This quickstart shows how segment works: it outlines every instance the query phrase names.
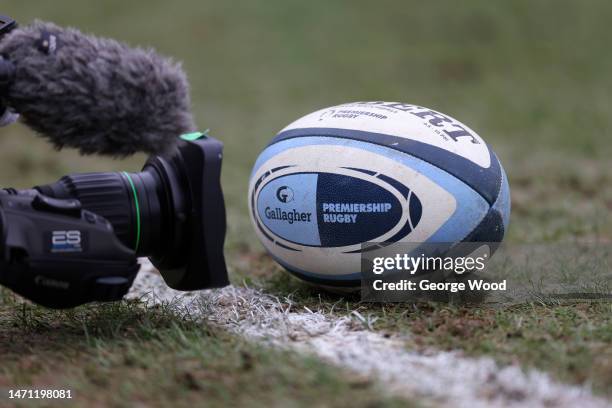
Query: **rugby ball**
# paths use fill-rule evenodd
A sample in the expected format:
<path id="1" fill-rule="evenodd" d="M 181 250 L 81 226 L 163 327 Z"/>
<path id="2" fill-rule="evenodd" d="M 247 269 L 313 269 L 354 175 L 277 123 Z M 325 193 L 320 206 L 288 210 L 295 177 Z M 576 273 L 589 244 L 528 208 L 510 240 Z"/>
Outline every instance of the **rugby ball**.
<path id="1" fill-rule="evenodd" d="M 370 242 L 447 242 L 501 242 L 508 225 L 510 210 L 510 190 L 505 173 L 496 155 L 477 133 L 466 125 L 447 115 L 421 106 L 403 103 L 378 101 L 349 103 L 320 110 L 302 117 L 281 130 L 258 157 L 251 174 L 248 195 L 250 215 L 257 235 L 270 255 L 289 272 L 306 281 L 329 287 L 359 287 L 362 244 Z"/>

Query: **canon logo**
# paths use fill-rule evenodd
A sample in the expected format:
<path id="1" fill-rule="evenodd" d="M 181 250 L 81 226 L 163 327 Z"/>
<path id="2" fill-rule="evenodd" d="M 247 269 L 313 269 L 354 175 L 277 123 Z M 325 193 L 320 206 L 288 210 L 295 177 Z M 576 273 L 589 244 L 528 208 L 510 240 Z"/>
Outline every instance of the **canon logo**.
<path id="1" fill-rule="evenodd" d="M 60 289 L 68 289 L 70 285 L 69 284 L 68 282 L 56 280 L 51 278 L 49 278 L 39 275 L 37 275 L 34 279 L 34 283 L 40 286 L 44 286 L 49 287 Z"/>

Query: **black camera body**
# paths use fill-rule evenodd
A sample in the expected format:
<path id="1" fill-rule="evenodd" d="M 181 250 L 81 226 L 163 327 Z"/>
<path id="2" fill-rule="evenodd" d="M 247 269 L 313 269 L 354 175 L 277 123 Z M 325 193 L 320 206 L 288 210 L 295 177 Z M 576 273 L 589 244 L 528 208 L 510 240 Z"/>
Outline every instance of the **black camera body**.
<path id="1" fill-rule="evenodd" d="M 0 192 L 0 227 L 2 231 L 0 267 L 0 282 L 21 295 L 45 306 L 57 308 L 71 307 L 90 301 L 104 301 L 120 299 L 128 290 L 139 268 L 134 252 L 123 245 L 115 235 L 112 227 L 108 221 L 82 208 L 78 200 L 57 200 L 34 193 L 19 193 L 11 189 Z"/>
<path id="2" fill-rule="evenodd" d="M 7 189 L 0 193 L 0 228 L 4 238 L 0 247 L 0 282 L 33 301 L 51 307 L 70 307 L 91 301 L 118 300 L 127 292 L 138 270 L 137 256 L 147 256 L 160 271 L 167 284 L 176 290 L 194 290 L 229 285 L 223 252 L 226 224 L 224 203 L 220 182 L 222 143 L 199 132 L 182 136 L 175 151 L 163 156 L 156 156 L 149 159 L 140 173 L 90 173 L 67 175 L 55 183 L 20 191 Z"/>

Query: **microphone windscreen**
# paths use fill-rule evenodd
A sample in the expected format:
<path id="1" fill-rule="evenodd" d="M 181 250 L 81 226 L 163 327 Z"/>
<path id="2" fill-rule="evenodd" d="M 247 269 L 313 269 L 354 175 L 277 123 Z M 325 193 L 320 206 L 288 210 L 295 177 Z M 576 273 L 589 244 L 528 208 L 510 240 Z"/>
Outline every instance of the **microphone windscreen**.
<path id="1" fill-rule="evenodd" d="M 59 27 L 51 23 L 36 21 L 32 25 L 13 29 L 0 42 L 0 54 L 15 66 L 14 80 L 3 94 L 3 101 L 20 115 L 23 122 L 49 140 L 59 149 L 66 146 L 78 148 L 82 154 L 101 154 L 124 156 L 140 151 L 156 154 L 172 149 L 180 134 L 194 131 L 195 127 L 190 108 L 189 88 L 186 76 L 180 65 L 155 53 L 152 49 L 132 48 L 118 41 L 86 35 L 75 29 Z"/>

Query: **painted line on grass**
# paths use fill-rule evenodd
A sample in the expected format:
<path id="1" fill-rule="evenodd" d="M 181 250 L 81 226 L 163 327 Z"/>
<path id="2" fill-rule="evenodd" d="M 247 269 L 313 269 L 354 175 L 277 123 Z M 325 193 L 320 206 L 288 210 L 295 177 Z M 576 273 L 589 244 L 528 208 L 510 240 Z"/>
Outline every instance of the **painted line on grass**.
<path id="1" fill-rule="evenodd" d="M 178 312 L 201 318 L 212 324 L 252 340 L 316 355 L 333 364 L 371 378 L 385 390 L 397 396 L 430 402 L 436 405 L 459 407 L 609 407 L 610 403 L 592 394 L 588 388 L 558 383 L 542 372 L 534 370 L 525 372 L 517 365 L 501 367 L 489 358 L 470 358 L 462 356 L 460 352 L 431 351 L 425 354 L 406 350 L 402 337 L 390 337 L 368 330 L 368 320 L 357 314 L 341 317 L 319 311 L 293 310 L 290 300 L 275 298 L 256 289 L 231 286 L 221 289 L 185 293 L 169 289 L 149 262 L 145 262 L 127 297 L 140 299 L 150 305 L 171 304 Z"/>

